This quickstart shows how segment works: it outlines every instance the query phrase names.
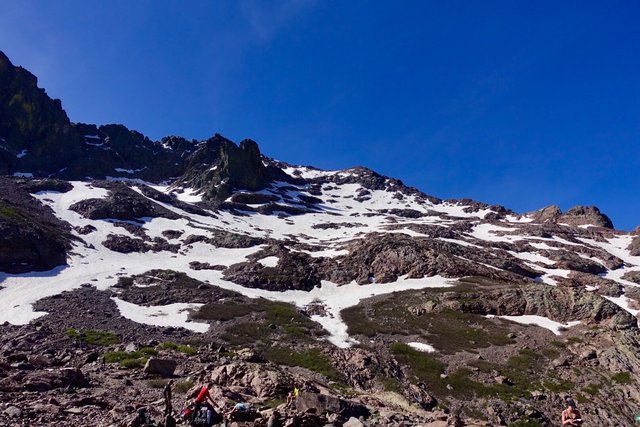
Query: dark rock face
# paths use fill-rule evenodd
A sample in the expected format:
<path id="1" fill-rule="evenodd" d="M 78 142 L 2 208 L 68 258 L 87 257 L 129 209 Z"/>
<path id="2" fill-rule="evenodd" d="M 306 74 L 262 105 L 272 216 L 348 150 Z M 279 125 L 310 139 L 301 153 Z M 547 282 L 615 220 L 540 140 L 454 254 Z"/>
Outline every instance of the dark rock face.
<path id="1" fill-rule="evenodd" d="M 231 265 L 224 273 L 224 278 L 247 287 L 267 289 L 277 291 L 283 291 L 291 289 L 304 290 L 310 290 L 320 285 L 319 265 L 323 262 L 304 253 L 290 252 L 281 252 L 278 264 L 274 267 L 265 267 L 256 262 L 247 262 Z"/>
<path id="2" fill-rule="evenodd" d="M 51 210 L 29 195 L 29 191 L 60 190 L 68 190 L 68 186 L 56 181 L 33 181 L 20 179 L 0 178 L 0 270 L 9 273 L 20 273 L 32 271 L 46 271 L 58 266 L 66 264 L 66 254 L 72 238 L 69 225 L 57 219 L 53 214 Z"/>
<path id="3" fill-rule="evenodd" d="M 83 200 L 72 205 L 70 209 L 79 213 L 85 217 L 91 219 L 106 219 L 135 220 L 145 217 L 162 217 L 170 219 L 176 219 L 181 216 L 153 202 L 137 193 L 122 183 L 107 183 L 110 193 L 106 198 L 100 199 L 91 199 Z"/>
<path id="4" fill-rule="evenodd" d="M 38 175 L 45 175 L 50 171 L 56 171 L 67 166 L 68 158 L 78 156 L 82 150 L 80 135 L 73 128 L 66 114 L 62 108 L 60 100 L 54 100 L 48 97 L 43 89 L 37 88 L 37 78 L 22 67 L 15 67 L 4 54 L 0 51 L 0 161 L 0 173 L 11 174 L 17 171 L 31 172 Z M 41 160 L 46 159 L 47 165 Z"/>

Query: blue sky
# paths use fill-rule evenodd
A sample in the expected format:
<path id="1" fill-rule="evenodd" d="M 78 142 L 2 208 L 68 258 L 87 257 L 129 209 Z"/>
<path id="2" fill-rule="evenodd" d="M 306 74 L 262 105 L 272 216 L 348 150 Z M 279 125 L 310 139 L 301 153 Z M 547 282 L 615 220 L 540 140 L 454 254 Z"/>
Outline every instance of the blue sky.
<path id="1" fill-rule="evenodd" d="M 14 63 L 32 70 L 52 97 L 61 98 L 71 120 L 100 124 L 120 122 L 155 139 L 172 134 L 201 140 L 218 132 L 236 141 L 249 137 L 257 141 L 265 154 L 288 162 L 334 169 L 363 165 L 441 198 L 467 198 L 504 205 L 522 213 L 555 203 L 565 209 L 578 204 L 597 205 L 612 218 L 616 227 L 629 230 L 640 224 L 640 29 L 640 3 L 633 1 L 421 1 L 385 2 L 363 1 L 200 1 L 82 1 L 3 2 L 0 8 L 0 47 Z"/>

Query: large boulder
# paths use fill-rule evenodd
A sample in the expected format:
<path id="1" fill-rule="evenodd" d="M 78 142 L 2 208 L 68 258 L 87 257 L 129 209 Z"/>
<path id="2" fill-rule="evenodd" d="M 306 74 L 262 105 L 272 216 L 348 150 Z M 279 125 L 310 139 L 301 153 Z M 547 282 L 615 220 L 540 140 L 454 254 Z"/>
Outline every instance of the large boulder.
<path id="1" fill-rule="evenodd" d="M 237 386 L 252 390 L 256 397 L 263 399 L 276 397 L 285 395 L 294 388 L 294 381 L 291 376 L 277 369 L 269 369 L 264 364 L 246 363 L 232 363 L 214 368 L 210 375 L 210 380 L 215 384 L 221 386 Z"/>
<path id="2" fill-rule="evenodd" d="M 365 406 L 357 402 L 349 401 L 333 396 L 319 393 L 307 392 L 302 391 L 296 399 L 296 409 L 302 412 L 313 411 L 318 414 L 325 413 L 333 413 L 338 414 L 346 418 L 355 417 L 368 417 L 370 413 L 369 409 Z"/>
<path id="3" fill-rule="evenodd" d="M 175 360 L 169 359 L 163 359 L 152 357 L 151 356 L 146 363 L 143 369 L 145 373 L 153 375 L 158 375 L 164 377 L 170 377 L 174 374 L 177 364 Z"/>

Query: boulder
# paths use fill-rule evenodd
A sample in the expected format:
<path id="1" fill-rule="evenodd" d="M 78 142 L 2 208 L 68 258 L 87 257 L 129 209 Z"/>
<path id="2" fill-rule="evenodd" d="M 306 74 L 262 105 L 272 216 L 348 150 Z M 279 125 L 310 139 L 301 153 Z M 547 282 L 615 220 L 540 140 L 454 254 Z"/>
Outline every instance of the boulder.
<path id="1" fill-rule="evenodd" d="M 170 377 L 174 374 L 177 364 L 175 360 L 169 359 L 163 359 L 151 357 L 144 366 L 143 371 L 148 374 L 154 375 L 158 375 L 164 377 Z"/>
<path id="2" fill-rule="evenodd" d="M 315 412 L 316 414 L 327 413 L 337 413 L 344 417 L 367 417 L 371 414 L 367 407 L 359 403 L 345 400 L 337 397 L 324 394 L 301 391 L 295 401 L 297 411 L 305 412 Z"/>

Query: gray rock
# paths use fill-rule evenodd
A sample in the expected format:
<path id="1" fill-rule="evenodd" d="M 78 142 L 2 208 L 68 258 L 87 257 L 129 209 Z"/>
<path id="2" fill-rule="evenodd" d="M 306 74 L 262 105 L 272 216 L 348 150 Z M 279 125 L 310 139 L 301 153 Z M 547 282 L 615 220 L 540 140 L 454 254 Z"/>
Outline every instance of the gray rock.
<path id="1" fill-rule="evenodd" d="M 170 377 L 174 374 L 177 364 L 175 360 L 169 359 L 162 359 L 151 357 L 147 362 L 144 367 L 143 371 L 148 374 L 157 375 L 164 377 Z"/>
<path id="2" fill-rule="evenodd" d="M 15 406 L 8 406 L 4 411 L 5 414 L 11 418 L 17 418 L 21 417 L 23 413 L 21 409 Z"/>

